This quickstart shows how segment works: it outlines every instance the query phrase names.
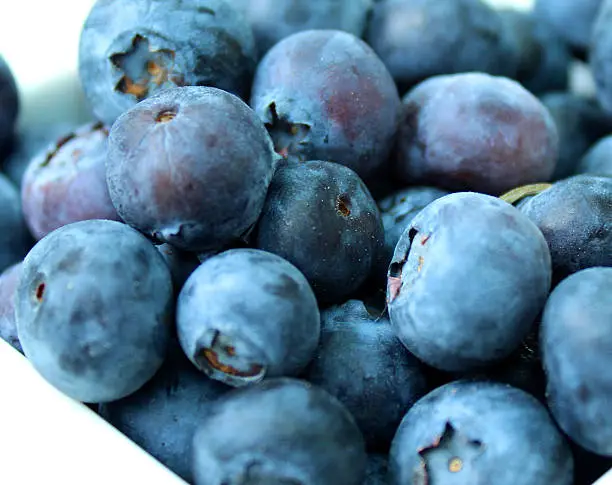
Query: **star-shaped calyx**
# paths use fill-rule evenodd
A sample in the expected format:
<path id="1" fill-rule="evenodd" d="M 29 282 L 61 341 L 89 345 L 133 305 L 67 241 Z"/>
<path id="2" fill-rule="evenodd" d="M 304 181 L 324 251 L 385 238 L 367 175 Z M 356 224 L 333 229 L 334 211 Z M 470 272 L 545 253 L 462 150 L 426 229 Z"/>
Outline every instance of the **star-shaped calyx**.
<path id="1" fill-rule="evenodd" d="M 173 75 L 175 52 L 169 49 L 153 49 L 148 39 L 138 33 L 132 40 L 131 47 L 125 52 L 117 53 L 110 56 L 110 62 L 124 74 L 114 89 L 123 93 L 132 95 L 139 101 L 143 100 L 155 89 L 168 83 L 181 86 L 180 76 Z"/>
<path id="2" fill-rule="evenodd" d="M 415 484 L 424 485 L 435 485 L 441 483 L 449 483 L 448 476 L 453 475 L 453 483 L 459 485 L 468 485 L 474 482 L 474 478 L 477 473 L 477 465 L 475 461 L 484 452 L 484 445 L 481 441 L 470 439 L 455 429 L 451 423 L 447 422 L 443 433 L 433 444 L 420 450 L 419 454 L 422 461 L 422 467 L 419 471 Z"/>

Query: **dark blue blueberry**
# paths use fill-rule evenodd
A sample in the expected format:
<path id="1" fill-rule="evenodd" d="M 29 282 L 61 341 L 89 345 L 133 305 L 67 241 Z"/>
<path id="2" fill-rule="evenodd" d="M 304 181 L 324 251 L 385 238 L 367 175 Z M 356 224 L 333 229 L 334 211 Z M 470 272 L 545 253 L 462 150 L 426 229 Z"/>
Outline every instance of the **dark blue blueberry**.
<path id="1" fill-rule="evenodd" d="M 207 411 L 210 404 L 231 388 L 210 379 L 198 372 L 182 353 L 180 346 L 176 352 L 171 352 L 168 359 L 153 378 L 134 394 L 117 401 L 100 405 L 99 410 L 100 415 L 142 448 L 174 472 L 189 482 L 192 482 L 192 440 L 197 426 Z"/>
<path id="2" fill-rule="evenodd" d="M 416 216 L 399 241 L 388 274 L 387 298 L 391 321 L 399 337 L 409 350 L 429 365 L 448 371 L 466 371 L 501 360 L 519 347 L 545 303 L 551 283 L 551 261 L 546 241 L 536 226 L 517 209 L 502 200 L 482 194 L 470 193 L 454 193 L 433 201 Z"/>
<path id="3" fill-rule="evenodd" d="M 369 454 L 366 467 L 366 477 L 362 485 L 387 485 L 388 483 L 387 479 L 388 471 L 388 456 L 381 454 Z"/>
<path id="4" fill-rule="evenodd" d="M 518 83 L 509 79 L 480 73 L 465 73 L 430 78 L 407 93 L 403 100 L 403 114 L 398 139 L 395 171 L 400 180 L 407 184 L 421 183 L 454 190 L 468 190 L 499 195 L 512 188 L 525 184 L 548 181 L 554 170 L 558 154 L 558 136 L 554 121 L 542 103 Z"/>
<path id="5" fill-rule="evenodd" d="M 612 116 L 607 116 L 595 102 L 572 93 L 557 92 L 545 95 L 540 99 L 553 117 L 559 136 L 559 152 L 557 164 L 551 180 L 560 180 L 573 174 L 581 158 L 592 145 L 601 138 L 612 132 Z"/>
<path id="6" fill-rule="evenodd" d="M 316 29 L 334 29 L 346 31 L 360 38 L 364 30 L 368 14 L 372 4 L 372 0 L 318 0 L 309 2 L 290 0 L 233 0 L 233 5 L 244 13 L 253 30 L 259 55 L 263 55 L 277 42 L 288 36 L 301 31 Z"/>
<path id="7" fill-rule="evenodd" d="M 120 217 L 127 223 L 160 242 L 167 242 L 181 249 L 197 252 L 221 248 L 246 237 L 260 215 L 277 160 L 271 140 L 263 124 L 252 110 L 236 96 L 215 88 L 201 87 L 185 87 L 168 90 L 141 102 L 122 115 L 112 127 L 108 143 L 107 180 L 111 199 Z"/>
<path id="8" fill-rule="evenodd" d="M 2 170 L 6 175 L 17 187 L 21 187 L 23 177 L 28 166 L 33 158 L 50 145 L 77 128 L 73 123 L 63 122 L 58 123 L 47 123 L 39 125 L 27 125 L 18 127 L 10 154 L 2 163 Z"/>
<path id="9" fill-rule="evenodd" d="M 348 166 L 366 180 L 387 161 L 395 136 L 401 102 L 393 79 L 382 62 L 365 42 L 349 33 L 333 30 L 309 30 L 289 36 L 274 46 L 262 60 L 257 69 L 250 104 L 267 126 L 273 138 L 277 152 L 290 159 L 305 160 L 327 160 Z"/>
<path id="10" fill-rule="evenodd" d="M 370 315 L 362 301 L 351 300 L 342 305 L 330 308 L 322 313 L 322 325 L 321 342 L 315 358 L 309 368 L 306 378 L 340 400 L 354 416 L 370 450 L 388 451 L 392 438 L 404 414 L 427 390 L 420 362 L 410 354 L 397 338 L 388 319 Z"/>
<path id="11" fill-rule="evenodd" d="M 177 295 L 188 278 L 201 262 L 195 254 L 183 251 L 174 247 L 169 244 L 165 243 L 160 245 L 156 246 L 166 262 L 170 270 L 175 291 Z"/>
<path id="12" fill-rule="evenodd" d="M 550 409 L 563 431 L 584 448 L 598 454 L 612 457 L 612 419 L 609 409 L 612 390 L 612 378 L 609 371 L 612 366 L 612 299 L 610 295 L 612 284 L 612 268 L 594 267 L 573 274 L 560 283 L 551 294 L 544 311 L 541 334 L 543 361 L 547 377 L 547 396 Z"/>
<path id="13" fill-rule="evenodd" d="M 33 242 L 22 215 L 22 211 L 19 192 L 13 184 L 5 176 L 0 174 L 0 271 L 2 271 L 11 265 L 22 260 L 32 246 Z"/>
<path id="14" fill-rule="evenodd" d="M 583 156 L 576 169 L 576 174 L 589 174 L 612 177 L 612 134 L 603 138 L 593 145 L 585 155 Z"/>
<path id="15" fill-rule="evenodd" d="M 330 162 L 310 161 L 304 163 L 288 164 L 277 171 L 273 179 L 254 239 L 256 246 L 281 256 L 296 266 L 306 277 L 321 301 L 338 303 L 348 297 L 364 283 L 379 256 L 383 241 L 383 229 L 379 211 L 367 188 L 355 172 L 344 166 Z"/>
<path id="16" fill-rule="evenodd" d="M 16 312 L 18 333 L 25 355 L 48 381 L 67 395 L 83 402 L 104 402 L 119 399 L 136 391 L 155 374 L 164 360 L 172 323 L 173 297 L 170 273 L 161 255 L 146 238 L 125 224 L 104 220 L 89 220 L 70 224 L 54 231 L 38 242 L 25 258 L 23 272 L 17 292 Z"/>
<path id="17" fill-rule="evenodd" d="M 106 180 L 106 168 L 108 129 L 100 123 L 85 125 L 57 140 L 33 158 L 25 172 L 21 188 L 22 207 L 26 223 L 36 239 L 40 239 L 52 231 L 69 223 L 92 219 L 101 219 L 118 220 L 118 216 L 109 196 Z"/>
<path id="18" fill-rule="evenodd" d="M 570 50 L 551 26 L 538 20 L 532 11 L 525 11 L 512 8 L 500 10 L 501 17 L 508 24 L 519 58 L 519 63 L 516 78 L 524 87 L 534 94 L 552 91 L 563 91 L 569 89 L 569 78 L 571 55 Z"/>
<path id="19" fill-rule="evenodd" d="M 413 406 L 404 418 L 393 441 L 389 459 L 390 485 L 476 485 L 531 485 L 540 484 L 571 485 L 573 481 L 573 460 L 569 445 L 556 427 L 545 407 L 529 394 L 507 385 L 483 381 L 455 381 L 432 391 Z"/>
<path id="20" fill-rule="evenodd" d="M 178 298 L 177 321 L 179 340 L 185 353 L 195 366 L 210 377 L 234 386 L 241 386 L 260 381 L 265 377 L 298 375 L 313 358 L 320 338 L 320 317 L 315 296 L 306 279 L 294 266 L 277 255 L 254 249 L 233 249 L 207 259 L 194 271 L 185 284 Z"/>
<path id="21" fill-rule="evenodd" d="M 19 109 L 19 97 L 16 82 L 10 69 L 4 58 L 0 54 L 0 154 L 4 152 L 12 142 Z"/>
<path id="22" fill-rule="evenodd" d="M 544 23 L 550 25 L 563 40 L 577 49 L 582 50 L 587 50 L 591 44 L 593 27 L 601 4 L 604 0 L 535 0 L 534 9 L 534 14 L 538 22 Z"/>
<path id="23" fill-rule="evenodd" d="M 597 88 L 597 96 L 601 105 L 608 114 L 612 115 L 612 2 L 608 0 L 604 0 L 600 9 L 593 28 L 589 53 L 590 64 Z M 586 4 L 595 3 L 600 3 L 602 0 L 588 0 Z M 583 0 L 577 0 L 576 6 L 580 7 Z"/>
<path id="24" fill-rule="evenodd" d="M 447 191 L 433 187 L 410 187 L 396 192 L 382 200 L 378 203 L 381 213 L 385 233 L 384 254 L 381 258 L 385 276 L 396 246 L 405 229 L 409 226 L 415 216 L 427 205 L 437 199 L 443 196 L 448 195 Z"/>
<path id="25" fill-rule="evenodd" d="M 248 93 L 256 61 L 256 53 L 252 30 L 241 14 L 227 0 L 124 0 L 120 2 L 113 0 L 97 0 L 89 14 L 81 34 L 79 50 L 79 73 L 84 92 L 92 107 L 96 118 L 110 125 L 124 112 L 140 101 L 165 89 L 183 86 L 214 86 L 244 96 Z"/>
<path id="26" fill-rule="evenodd" d="M 201 419 L 201 424 L 194 437 L 193 472 L 195 485 L 237 485 L 241 484 L 292 485 L 363 485 L 367 458 L 363 438 L 353 418 L 343 405 L 329 394 L 317 387 L 296 379 L 281 378 L 267 381 L 247 388 L 234 391 L 216 401 Z"/>
<path id="27" fill-rule="evenodd" d="M 479 0 L 381 0 L 375 4 L 366 39 L 386 65 L 402 91 L 432 76 L 472 71 L 488 72 L 492 74 L 514 76 L 518 62 L 518 55 L 513 49 L 511 33 L 498 13 L 486 3 Z"/>
<path id="28" fill-rule="evenodd" d="M 18 336 L 17 331 L 15 311 L 15 297 L 17 289 L 22 272 L 23 264 L 19 262 L 5 269 L 0 275 L 0 339 L 4 340 L 21 353 L 23 352 Z"/>
<path id="29" fill-rule="evenodd" d="M 612 178 L 585 174 L 574 176 L 555 183 L 551 187 L 528 200 L 520 206 L 520 211 L 529 217 L 540 229 L 547 241 L 552 259 L 553 281 L 557 282 L 572 273 L 593 266 L 612 266 Z"/>

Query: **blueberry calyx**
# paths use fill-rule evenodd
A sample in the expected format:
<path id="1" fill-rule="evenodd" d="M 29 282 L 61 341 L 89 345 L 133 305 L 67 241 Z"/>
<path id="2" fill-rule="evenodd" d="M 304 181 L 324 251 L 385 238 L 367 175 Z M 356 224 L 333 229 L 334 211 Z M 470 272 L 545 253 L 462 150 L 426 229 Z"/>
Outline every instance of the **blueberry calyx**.
<path id="1" fill-rule="evenodd" d="M 113 66 L 123 74 L 116 85 L 115 90 L 134 97 L 139 101 L 148 97 L 154 90 L 170 83 L 173 87 L 182 85 L 180 76 L 173 76 L 175 64 L 175 51 L 161 48 L 157 49 L 153 48 L 148 38 L 141 34 L 135 34 L 132 38 L 130 47 L 124 51 L 115 53 L 108 57 Z"/>
<path id="2" fill-rule="evenodd" d="M 421 485 L 436 485 L 439 477 L 441 482 L 445 482 L 444 477 L 450 474 L 456 474 L 465 471 L 469 473 L 469 469 L 473 460 L 479 456 L 483 451 L 484 446 L 481 441 L 470 439 L 461 433 L 449 422 L 447 422 L 444 430 L 434 442 L 431 446 L 423 448 L 418 452 L 421 458 L 422 466 L 418 473 L 416 484 Z"/>
<path id="3" fill-rule="evenodd" d="M 231 336 L 218 330 L 214 330 L 207 333 L 207 338 L 200 342 L 196 349 L 195 360 L 202 371 L 210 377 L 230 385 L 239 386 L 260 382 L 265 377 L 267 370 L 267 366 L 263 364 L 263 359 L 254 357 L 253 352 L 254 346 L 243 339 Z"/>
<path id="4" fill-rule="evenodd" d="M 305 161 L 302 151 L 302 147 L 308 143 L 308 137 L 311 127 L 305 123 L 293 123 L 289 121 L 284 117 L 279 115 L 277 111 L 276 103 L 273 102 L 268 105 L 268 120 L 265 125 L 273 141 L 276 152 L 285 159 L 292 158 L 301 161 Z"/>

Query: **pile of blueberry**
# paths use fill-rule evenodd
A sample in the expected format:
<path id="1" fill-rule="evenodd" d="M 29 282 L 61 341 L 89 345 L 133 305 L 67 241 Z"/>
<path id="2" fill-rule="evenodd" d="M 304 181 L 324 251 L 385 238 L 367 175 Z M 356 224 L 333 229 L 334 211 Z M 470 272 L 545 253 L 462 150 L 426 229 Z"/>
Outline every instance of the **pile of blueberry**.
<path id="1" fill-rule="evenodd" d="M 43 133 L 15 128 L 19 93 L 7 65 L 0 60 L 0 143 L 4 173 L 0 185 L 0 336 L 19 349 L 48 381 L 70 397 L 83 402 L 184 479 L 198 485 L 587 485 L 612 466 L 612 41 L 612 0 L 537 0 L 533 11 L 499 10 L 480 0 L 97 0 L 80 34 L 79 73 L 93 116 L 85 127 L 53 126 Z M 570 65 L 588 60 L 597 89 L 596 100 L 574 93 L 569 86 Z"/>

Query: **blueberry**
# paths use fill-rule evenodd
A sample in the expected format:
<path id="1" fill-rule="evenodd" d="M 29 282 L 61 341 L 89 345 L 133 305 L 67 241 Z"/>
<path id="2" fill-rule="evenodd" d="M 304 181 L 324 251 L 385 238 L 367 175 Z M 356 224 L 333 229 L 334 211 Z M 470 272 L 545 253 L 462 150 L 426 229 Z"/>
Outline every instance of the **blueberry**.
<path id="1" fill-rule="evenodd" d="M 22 275 L 17 291 L 16 311 L 18 335 L 26 356 L 37 370 L 54 386 L 72 398 L 85 402 L 102 402 L 116 400 L 134 392 L 153 376 L 164 360 L 172 321 L 173 299 L 170 273 L 160 254 L 144 236 L 122 223 L 105 220 L 89 220 L 66 225 L 54 231 L 38 242 L 25 258 Z"/>
<path id="2" fill-rule="evenodd" d="M 231 388 L 207 378 L 197 371 L 185 357 L 179 347 L 176 352 L 171 352 L 168 359 L 153 378 L 134 394 L 117 401 L 100 405 L 99 412 L 101 416 L 150 454 L 185 480 L 192 481 L 191 470 L 191 448 L 193 436 L 202 416 L 206 414 L 208 406 Z"/>
<path id="3" fill-rule="evenodd" d="M 534 9 L 534 13 L 539 22 L 550 25 L 561 36 L 563 40 L 579 50 L 587 50 L 591 43 L 593 26 L 598 12 L 603 0 L 535 0 Z"/>
<path id="4" fill-rule="evenodd" d="M 382 200 L 378 204 L 381 212 L 385 235 L 384 253 L 383 262 L 385 276 L 389 264 L 392 258 L 396 246 L 403 232 L 410 224 L 412 220 L 422 209 L 435 200 L 443 196 L 448 195 L 447 191 L 433 187 L 409 187 L 396 192 Z"/>
<path id="5" fill-rule="evenodd" d="M 22 260 L 32 246 L 32 238 L 28 230 L 23 218 L 19 192 L 5 176 L 0 174 L 0 271 L 2 271 L 11 265 Z"/>
<path id="6" fill-rule="evenodd" d="M 546 106 L 553 118 L 559 135 L 559 154 L 557 164 L 550 180 L 560 180 L 573 174 L 581 158 L 592 145 L 601 138 L 612 132 L 612 117 L 607 115 L 602 110 L 595 102 L 572 93 L 557 92 L 547 94 L 541 98 L 542 103 Z"/>
<path id="7" fill-rule="evenodd" d="M 185 87 L 168 90 L 141 102 L 122 115 L 112 127 L 108 141 L 107 180 L 111 199 L 121 219 L 159 242 L 167 242 L 179 248 L 196 252 L 224 247 L 246 236 L 259 217 L 277 160 L 270 138 L 261 122 L 249 107 L 238 98 L 222 90 L 205 87 Z"/>
<path id="8" fill-rule="evenodd" d="M 52 231 L 69 223 L 92 219 L 102 219 L 117 220 L 118 216 L 109 196 L 106 180 L 106 167 L 108 129 L 98 123 L 84 126 L 64 136 L 49 146 L 32 159 L 24 176 L 21 193 L 24 216 L 30 230 L 36 239 L 40 239 Z"/>
<path id="9" fill-rule="evenodd" d="M 557 282 L 574 272 L 594 266 L 612 266 L 612 178 L 590 175 L 577 175 L 555 183 L 550 188 L 533 197 L 520 206 L 520 211 L 529 217 L 540 229 L 547 241 L 552 259 L 553 281 Z"/>
<path id="10" fill-rule="evenodd" d="M 75 130 L 78 126 L 73 123 L 64 122 L 37 125 L 27 124 L 24 126 L 18 127 L 10 154 L 2 163 L 2 169 L 5 174 L 16 186 L 21 187 L 24 174 L 32 159 L 51 144 L 62 138 L 65 134 Z"/>
<path id="11" fill-rule="evenodd" d="M 255 244 L 259 248 L 282 256 L 301 270 L 312 286 L 320 301 L 329 302 L 340 302 L 353 293 L 366 279 L 372 270 L 381 249 L 383 240 L 383 230 L 379 211 L 367 188 L 355 172 L 347 167 L 330 162 L 310 161 L 279 168 L 273 179 L 254 239 Z"/>
<path id="12" fill-rule="evenodd" d="M 601 6 L 593 28 L 589 53 L 590 64 L 597 88 L 597 96 L 600 103 L 607 113 L 612 115 L 612 82 L 610 81 L 612 73 L 612 2 L 608 0 L 604 0 L 601 4 Z M 595 3 L 600 3 L 602 0 L 589 0 L 586 4 Z"/>
<path id="13" fill-rule="evenodd" d="M 609 135 L 596 142 L 581 159 L 576 169 L 576 174 L 591 174 L 612 177 L 612 135 Z"/>
<path id="14" fill-rule="evenodd" d="M 571 485 L 573 481 L 573 462 L 570 447 L 556 427 L 545 407 L 529 394 L 507 385 L 483 381 L 456 381 L 443 386 L 426 395 L 407 412 L 394 438 L 389 459 L 390 485 L 465 484 L 526 485 L 542 484 Z"/>
<path id="15" fill-rule="evenodd" d="M 171 272 L 173 284 L 176 293 L 177 295 L 188 278 L 198 266 L 200 262 L 198 258 L 195 254 L 182 251 L 169 244 L 165 243 L 156 247 L 166 262 Z"/>
<path id="16" fill-rule="evenodd" d="M 19 97 L 16 82 L 10 69 L 4 58 L 0 54 L 0 153 L 4 152 L 10 144 L 14 135 L 15 126 L 19 110 Z"/>
<path id="17" fill-rule="evenodd" d="M 319 386 L 340 400 L 352 414 L 363 434 L 369 449 L 387 451 L 397 427 L 406 411 L 426 392 L 426 384 L 419 361 L 409 353 L 397 338 L 389 321 L 369 314 L 362 301 L 351 300 L 340 306 L 332 307 L 322 313 L 322 330 L 320 346 L 306 376 L 309 381 Z"/>
<path id="18" fill-rule="evenodd" d="M 267 126 L 274 140 L 277 152 L 293 160 L 326 160 L 346 165 L 366 179 L 384 164 L 390 152 L 397 128 L 400 100 L 394 81 L 382 62 L 367 44 L 350 33 L 332 30 L 309 30 L 289 36 L 274 46 L 262 60 L 257 69 L 250 104 Z"/>
<path id="19" fill-rule="evenodd" d="M 495 10 L 481 0 L 382 0 L 375 4 L 366 39 L 384 62 L 400 87 L 402 91 L 432 76 L 471 71 L 487 72 L 492 74 L 514 76 L 518 62 L 518 55 L 512 49 L 512 38 L 509 30 Z"/>
<path id="20" fill-rule="evenodd" d="M 308 2 L 289 0 L 233 0 L 233 5 L 244 13 L 253 30 L 259 54 L 263 55 L 275 44 L 284 38 L 301 31 L 316 29 L 334 29 L 346 31 L 360 38 L 364 30 L 368 14 L 372 4 L 372 0 L 320 0 Z"/>
<path id="21" fill-rule="evenodd" d="M 260 381 L 265 377 L 299 374 L 313 358 L 320 338 L 320 316 L 315 297 L 305 277 L 292 265 L 279 256 L 255 249 L 233 249 L 207 259 L 194 271 L 185 284 L 178 298 L 177 321 L 179 339 L 184 352 L 197 368 L 212 378 L 233 386 L 242 386 Z"/>
<path id="22" fill-rule="evenodd" d="M 612 419 L 609 412 L 609 405 L 612 383 L 609 371 L 612 361 L 612 300 L 609 295 L 612 284 L 612 268 L 594 267 L 573 274 L 560 283 L 551 294 L 545 308 L 541 335 L 543 362 L 547 377 L 547 393 L 548 403 L 553 415 L 563 431 L 584 448 L 598 454 L 612 457 Z"/>
<path id="23" fill-rule="evenodd" d="M 21 353 L 23 352 L 18 336 L 17 331 L 15 311 L 15 297 L 18 284 L 21 277 L 23 266 L 22 262 L 18 262 L 6 269 L 0 274 L 0 339 L 4 340 Z"/>
<path id="24" fill-rule="evenodd" d="M 437 199 L 419 213 L 402 235 L 389 268 L 387 296 L 390 318 L 399 337 L 409 350 L 429 365 L 448 371 L 466 371 L 501 360 L 517 349 L 546 301 L 551 283 L 551 261 L 546 241 L 536 226 L 516 208 L 494 197 L 473 193 L 455 193 Z"/>
<path id="25" fill-rule="evenodd" d="M 558 136 L 554 121 L 544 106 L 531 94 L 516 82 L 509 79 L 480 73 L 465 73 L 431 78 L 412 89 L 403 99 L 403 116 L 399 134 L 396 164 L 396 175 L 405 183 L 423 183 L 454 190 L 469 190 L 498 195 L 516 186 L 549 180 L 554 170 L 558 152 Z"/>
<path id="26" fill-rule="evenodd" d="M 320 388 L 295 379 L 277 378 L 246 388 L 234 391 L 212 404 L 210 411 L 201 417 L 201 424 L 194 437 L 194 481 L 196 485 L 241 484 L 261 484 L 290 485 L 306 484 L 329 485 L 362 485 L 367 457 L 362 436 L 349 412 L 334 398 Z"/>
<path id="27" fill-rule="evenodd" d="M 252 30 L 241 14 L 227 0 L 124 0 L 120 2 L 112 0 L 97 0 L 90 12 L 82 30 L 79 49 L 79 73 L 83 89 L 97 119 L 110 125 L 124 112 L 140 101 L 167 88 L 186 86 L 214 86 L 244 96 L 248 93 L 256 61 L 256 53 Z"/>
<path id="28" fill-rule="evenodd" d="M 570 63 L 572 59 L 570 50 L 551 26 L 538 20 L 532 11 L 524 11 L 513 8 L 500 10 L 500 15 L 509 28 L 519 57 L 519 63 L 516 78 L 524 87 L 534 94 L 555 91 L 562 91 L 569 90 L 569 81 Z"/>

